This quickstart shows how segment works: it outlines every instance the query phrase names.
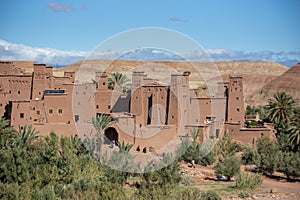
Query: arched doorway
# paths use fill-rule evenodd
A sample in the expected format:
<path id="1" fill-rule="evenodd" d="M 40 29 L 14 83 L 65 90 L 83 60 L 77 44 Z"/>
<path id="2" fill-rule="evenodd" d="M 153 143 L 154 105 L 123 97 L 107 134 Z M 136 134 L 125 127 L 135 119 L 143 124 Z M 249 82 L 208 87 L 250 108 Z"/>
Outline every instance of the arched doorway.
<path id="1" fill-rule="evenodd" d="M 111 127 L 110 127 L 106 129 L 104 135 L 105 133 L 106 139 L 107 137 L 108 142 L 113 141 L 114 141 L 116 145 L 118 141 L 118 133 L 115 128 Z"/>

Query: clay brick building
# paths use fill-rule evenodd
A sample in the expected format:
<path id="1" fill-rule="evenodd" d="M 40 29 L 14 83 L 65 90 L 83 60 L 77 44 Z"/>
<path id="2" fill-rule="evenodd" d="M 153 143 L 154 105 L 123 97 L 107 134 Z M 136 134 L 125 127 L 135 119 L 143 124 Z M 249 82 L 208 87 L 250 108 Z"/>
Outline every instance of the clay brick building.
<path id="1" fill-rule="evenodd" d="M 119 88 L 111 91 L 108 87 L 109 74 L 99 72 L 95 73 L 97 84 L 87 83 L 76 83 L 75 78 L 75 72 L 64 72 L 63 76 L 53 76 L 53 67 L 42 64 L 32 64 L 33 72 L 26 72 L 16 66 L 14 62 L 0 61 L 0 115 L 10 120 L 12 126 L 19 127 L 31 124 L 43 134 L 48 134 L 53 131 L 60 135 L 78 134 L 82 136 L 93 135 L 95 131 L 91 123 L 91 117 L 100 114 L 108 114 L 112 116 L 116 123 L 104 132 L 109 140 L 124 141 L 137 145 L 159 149 L 163 148 L 167 142 L 171 141 L 176 137 L 182 137 L 190 134 L 191 130 L 198 129 L 200 133 L 198 139 L 201 143 L 207 139 L 218 139 L 227 131 L 231 132 L 236 140 L 242 143 L 251 144 L 262 135 L 273 137 L 274 133 L 270 127 L 245 128 L 244 123 L 244 114 L 245 116 L 242 76 L 231 76 L 228 82 L 219 83 L 218 93 L 214 96 L 199 96 L 189 88 L 189 72 L 171 75 L 171 85 L 164 85 L 148 78 L 145 72 L 133 71 L 131 87 L 126 92 Z"/>

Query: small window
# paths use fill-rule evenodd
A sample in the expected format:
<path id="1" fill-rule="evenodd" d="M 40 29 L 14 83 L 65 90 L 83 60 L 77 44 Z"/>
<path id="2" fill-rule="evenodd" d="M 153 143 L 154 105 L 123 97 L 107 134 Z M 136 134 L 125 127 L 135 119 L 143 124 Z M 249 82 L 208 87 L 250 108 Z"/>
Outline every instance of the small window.
<path id="1" fill-rule="evenodd" d="M 172 116 L 172 119 L 174 119 L 174 116 Z"/>
<path id="2" fill-rule="evenodd" d="M 2 103 L 0 103 L 1 108 L 2 107 Z"/>
<path id="3" fill-rule="evenodd" d="M 112 106 L 108 105 L 108 109 L 111 109 L 111 107 Z"/>
<path id="4" fill-rule="evenodd" d="M 220 134 L 220 129 L 216 129 L 216 138 L 219 138 Z"/>
<path id="5" fill-rule="evenodd" d="M 238 107 L 237 109 L 238 113 L 240 110 Z"/>
<path id="6" fill-rule="evenodd" d="M 24 113 L 20 113 L 20 118 L 24 118 Z"/>
<path id="7" fill-rule="evenodd" d="M 53 114 L 53 109 L 49 109 L 49 114 Z"/>
<path id="8" fill-rule="evenodd" d="M 99 105 L 96 105 L 96 109 L 99 109 Z"/>
<path id="9" fill-rule="evenodd" d="M 79 115 L 74 115 L 75 121 L 76 122 L 80 121 L 79 120 Z"/>
<path id="10" fill-rule="evenodd" d="M 40 115 L 40 111 L 37 111 L 37 115 Z"/>
<path id="11" fill-rule="evenodd" d="M 239 97 L 236 97 L 236 100 L 239 100 Z"/>
<path id="12" fill-rule="evenodd" d="M 105 85 L 105 82 L 103 82 L 103 85 Z"/>
<path id="13" fill-rule="evenodd" d="M 18 94 L 20 94 L 20 91 L 18 91 Z"/>
<path id="14" fill-rule="evenodd" d="M 58 113 L 61 114 L 62 114 L 62 109 L 58 109 Z"/>

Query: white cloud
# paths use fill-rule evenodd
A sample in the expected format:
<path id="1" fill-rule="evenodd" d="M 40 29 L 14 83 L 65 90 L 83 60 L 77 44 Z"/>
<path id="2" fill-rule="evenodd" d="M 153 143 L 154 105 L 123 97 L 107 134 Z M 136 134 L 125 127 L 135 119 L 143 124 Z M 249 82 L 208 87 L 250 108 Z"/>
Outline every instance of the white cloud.
<path id="1" fill-rule="evenodd" d="M 50 2 L 52 3 L 48 3 L 48 9 L 49 7 L 52 11 L 57 12 L 72 12 L 74 9 L 72 5 L 60 3 L 56 3 Z"/>
<path id="2" fill-rule="evenodd" d="M 36 48 L 20 44 L 15 44 L 2 40 L 0 40 L 0 59 L 3 60 L 28 60 L 35 61 L 41 63 L 53 64 L 64 65 L 68 64 L 84 59 L 87 54 L 87 52 L 79 51 L 67 51 L 59 50 L 48 48 Z"/>
<path id="3" fill-rule="evenodd" d="M 0 39 L 0 60 L 26 60 L 35 61 L 39 63 L 43 63 L 57 65 L 67 65 L 87 58 L 90 59 L 110 59 L 137 60 L 152 61 L 150 60 L 173 61 L 187 60 L 192 61 L 207 61 L 209 55 L 212 61 L 271 61 L 280 63 L 291 67 L 300 61 L 300 50 L 286 51 L 275 52 L 271 51 L 248 52 L 226 49 L 209 49 L 205 52 L 188 52 L 180 53 L 182 58 L 175 54 L 157 49 L 143 49 L 130 52 L 116 52 L 112 51 L 100 52 L 94 52 L 92 53 L 84 51 L 67 51 L 48 48 L 36 48 L 20 44 L 14 44 Z"/>

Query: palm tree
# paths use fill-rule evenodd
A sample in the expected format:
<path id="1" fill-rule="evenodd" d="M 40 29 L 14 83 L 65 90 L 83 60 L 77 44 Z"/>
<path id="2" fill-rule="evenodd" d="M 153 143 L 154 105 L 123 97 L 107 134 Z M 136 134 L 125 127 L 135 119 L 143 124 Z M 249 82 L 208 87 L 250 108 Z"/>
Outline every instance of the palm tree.
<path id="1" fill-rule="evenodd" d="M 193 143 L 196 143 L 196 141 L 199 135 L 199 129 L 192 129 L 192 133 L 191 131 L 193 139 Z"/>
<path id="2" fill-rule="evenodd" d="M 300 144 L 300 124 L 296 122 L 294 122 L 289 125 L 287 129 L 287 133 L 289 134 L 289 139 L 290 143 L 294 146 L 299 146 Z"/>
<path id="3" fill-rule="evenodd" d="M 100 161 L 101 159 L 101 148 L 103 141 L 104 131 L 113 124 L 115 123 L 110 115 L 106 114 L 98 114 L 96 118 L 92 117 L 92 123 L 97 132 L 96 136 L 92 139 L 91 140 L 89 139 L 85 141 L 86 148 L 87 148 L 89 152 L 93 155 Z"/>
<path id="4" fill-rule="evenodd" d="M 102 134 L 105 129 L 106 129 L 113 124 L 114 124 L 114 122 L 111 116 L 107 114 L 99 114 L 98 116 L 97 114 L 96 120 L 93 116 L 92 119 L 92 123 L 95 128 L 97 132 L 97 134 Z"/>
<path id="5" fill-rule="evenodd" d="M 3 133 L 11 132 L 13 129 L 8 125 L 10 125 L 10 121 L 0 117 L 0 134 L 5 134 Z"/>
<path id="6" fill-rule="evenodd" d="M 127 85 L 128 87 L 128 82 L 129 80 L 126 75 L 123 74 L 118 72 L 114 72 L 116 73 L 113 73 L 111 77 L 108 79 L 109 83 L 108 88 L 112 90 L 114 90 L 116 85 L 120 86 L 122 88 L 126 87 Z"/>
<path id="7" fill-rule="evenodd" d="M 267 116 L 273 124 L 274 123 L 277 127 L 278 131 L 283 131 L 284 127 L 291 121 L 294 115 L 294 109 L 296 105 L 296 103 L 292 96 L 284 92 L 280 92 L 274 95 L 274 99 L 270 99 L 269 102 L 267 109 Z"/>
<path id="8" fill-rule="evenodd" d="M 92 119 L 92 123 L 95 128 L 97 132 L 97 134 L 101 141 L 102 143 L 102 139 L 104 131 L 113 124 L 115 123 L 110 115 L 106 114 L 99 114 L 98 116 L 97 114 L 96 120 L 93 116 Z"/>
<path id="9" fill-rule="evenodd" d="M 17 132 L 11 127 L 10 126 L 10 121 L 0 117 L 0 149 L 15 146 L 16 142 L 18 138 Z"/>
<path id="10" fill-rule="evenodd" d="M 32 125 L 28 125 L 30 126 L 24 126 L 23 128 L 19 127 L 18 136 L 19 134 L 19 139 L 17 144 L 18 146 L 24 148 L 22 147 L 27 147 L 32 144 L 33 141 L 38 138 L 38 135 L 39 131 L 36 131 L 33 127 L 32 129 Z"/>
<path id="11" fill-rule="evenodd" d="M 120 153 L 121 152 L 129 152 L 133 146 L 133 144 L 127 143 L 126 144 L 123 140 L 122 143 L 118 143 Z"/>

